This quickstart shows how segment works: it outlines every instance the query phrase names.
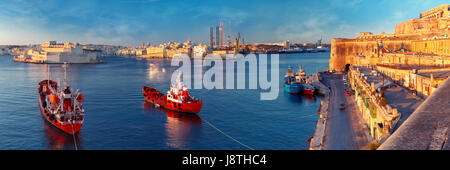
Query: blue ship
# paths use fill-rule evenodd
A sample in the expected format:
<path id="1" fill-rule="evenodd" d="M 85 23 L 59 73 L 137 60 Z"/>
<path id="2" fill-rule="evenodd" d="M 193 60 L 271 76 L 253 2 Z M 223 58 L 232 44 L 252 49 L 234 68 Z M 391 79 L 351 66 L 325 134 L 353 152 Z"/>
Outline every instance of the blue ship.
<path id="1" fill-rule="evenodd" d="M 297 81 L 296 80 L 294 73 L 293 74 L 292 69 L 289 65 L 288 70 L 288 71 L 285 76 L 285 82 L 284 87 L 285 91 L 289 93 L 290 94 L 299 94 L 301 92 L 303 87 L 301 83 Z"/>

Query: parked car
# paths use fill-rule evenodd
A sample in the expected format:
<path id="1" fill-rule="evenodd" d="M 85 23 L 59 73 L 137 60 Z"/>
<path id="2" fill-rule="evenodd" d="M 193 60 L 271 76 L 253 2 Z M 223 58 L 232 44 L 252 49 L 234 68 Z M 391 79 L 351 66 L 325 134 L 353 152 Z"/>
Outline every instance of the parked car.
<path id="1" fill-rule="evenodd" d="M 345 104 L 341 104 L 340 106 L 340 110 L 344 110 L 345 108 Z"/>
<path id="2" fill-rule="evenodd" d="M 351 92 L 350 91 L 346 91 L 346 96 L 351 96 Z"/>

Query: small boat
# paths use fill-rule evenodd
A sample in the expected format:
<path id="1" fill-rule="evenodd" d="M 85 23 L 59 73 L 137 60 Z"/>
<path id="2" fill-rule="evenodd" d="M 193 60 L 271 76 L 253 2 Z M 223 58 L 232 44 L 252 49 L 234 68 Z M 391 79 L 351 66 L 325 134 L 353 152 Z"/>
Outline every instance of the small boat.
<path id="1" fill-rule="evenodd" d="M 299 48 L 295 48 L 293 49 L 289 49 L 281 50 L 280 49 L 279 54 L 291 54 L 300 53 L 304 53 L 304 50 Z"/>
<path id="2" fill-rule="evenodd" d="M 303 90 L 303 94 L 308 95 L 314 95 L 315 90 L 316 90 L 314 86 L 310 84 L 306 84 L 302 85 L 304 86 Z"/>
<path id="3" fill-rule="evenodd" d="M 189 94 L 186 86 L 180 83 L 179 79 L 177 79 L 178 85 L 171 85 L 170 89 L 167 93 L 167 95 L 165 95 L 154 88 L 145 86 L 143 88 L 143 93 L 145 97 L 145 101 L 152 103 L 156 106 L 158 106 L 169 110 L 188 113 L 192 113 L 196 114 L 200 112 L 203 104 L 201 100 L 193 98 Z"/>
<path id="4" fill-rule="evenodd" d="M 40 111 L 45 120 L 58 129 L 68 134 L 72 135 L 78 132 L 81 128 L 83 124 L 84 120 L 84 116 L 85 112 L 82 106 L 82 103 L 84 98 L 82 94 L 77 90 L 74 92 L 67 86 L 65 84 L 66 71 L 65 71 L 64 78 L 64 86 L 62 90 L 55 81 L 48 79 L 40 82 L 38 91 L 39 93 L 39 105 Z M 66 63 L 64 66 L 64 71 L 66 68 Z"/>
<path id="5" fill-rule="evenodd" d="M 302 84 L 302 93 L 306 95 L 314 95 L 315 89 L 315 87 L 308 82 L 307 79 L 306 73 L 302 66 L 300 66 L 297 72 L 296 77 L 296 81 Z"/>
<path id="6" fill-rule="evenodd" d="M 300 82 L 296 81 L 296 79 L 293 72 L 292 73 L 292 69 L 289 65 L 288 70 L 288 71 L 285 76 L 285 82 L 284 87 L 285 91 L 289 93 L 290 94 L 297 94 L 301 93 L 302 89 L 302 86 Z"/>

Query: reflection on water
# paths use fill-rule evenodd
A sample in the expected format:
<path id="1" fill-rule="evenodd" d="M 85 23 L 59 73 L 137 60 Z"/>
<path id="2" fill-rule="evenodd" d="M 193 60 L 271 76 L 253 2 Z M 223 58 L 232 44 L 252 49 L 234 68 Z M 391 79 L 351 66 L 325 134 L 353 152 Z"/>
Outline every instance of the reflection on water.
<path id="1" fill-rule="evenodd" d="M 43 120 L 43 128 L 44 126 L 45 135 L 47 139 L 47 149 L 52 150 L 72 149 L 73 150 L 78 149 L 82 149 L 82 144 L 81 131 L 76 134 L 75 135 L 75 140 L 74 142 L 74 137 L 71 135 L 66 134 L 59 130 L 54 127 L 44 119 Z M 75 148 L 75 143 L 76 142 L 76 146 Z"/>
<path id="2" fill-rule="evenodd" d="M 63 85 L 64 77 L 64 69 L 62 64 L 32 64 L 28 66 L 27 67 L 27 73 L 28 77 L 31 77 L 36 78 L 40 80 L 50 79 L 55 81 L 56 82 L 61 86 Z M 78 85 L 77 84 L 77 83 L 80 79 L 80 73 L 82 68 L 90 66 L 91 65 L 73 64 L 67 64 L 66 75 L 66 82 L 68 86 Z"/>
<path id="3" fill-rule="evenodd" d="M 183 113 L 173 111 L 162 108 L 156 108 L 152 103 L 144 102 L 144 108 L 152 111 L 157 110 L 166 113 L 167 117 L 166 124 L 165 122 L 167 140 L 166 144 L 170 147 L 180 149 L 184 149 L 188 147 L 190 141 L 192 141 L 196 137 L 200 135 L 201 132 L 202 118 L 195 114 Z"/>
<path id="4" fill-rule="evenodd" d="M 287 93 L 289 92 L 284 91 L 284 97 L 288 99 L 288 101 L 293 102 L 291 103 L 296 103 L 300 104 L 303 102 L 303 98 L 302 95 L 292 94 Z"/>
<path id="5" fill-rule="evenodd" d="M 304 101 L 306 107 L 307 106 L 308 106 L 316 104 L 317 100 L 318 97 L 315 95 L 303 95 L 302 98 L 303 96 L 305 103 Z"/>
<path id="6" fill-rule="evenodd" d="M 42 64 L 38 65 L 26 65 L 26 69 L 28 77 L 34 77 L 39 78 L 43 80 L 43 79 L 47 79 L 48 76 L 47 71 L 48 73 L 48 68 L 46 64 Z"/>
<path id="7" fill-rule="evenodd" d="M 147 68 L 148 75 L 148 79 L 160 79 L 162 78 L 161 75 L 162 74 L 166 73 L 166 69 L 164 68 L 163 68 L 161 63 L 149 63 L 148 70 Z"/>
<path id="8" fill-rule="evenodd" d="M 300 94 L 296 95 L 294 94 L 290 94 L 286 92 L 284 92 L 284 96 L 291 102 L 293 103 L 300 104 L 307 106 L 314 105 L 316 104 L 317 100 L 318 97 L 315 95 L 306 95 Z"/>

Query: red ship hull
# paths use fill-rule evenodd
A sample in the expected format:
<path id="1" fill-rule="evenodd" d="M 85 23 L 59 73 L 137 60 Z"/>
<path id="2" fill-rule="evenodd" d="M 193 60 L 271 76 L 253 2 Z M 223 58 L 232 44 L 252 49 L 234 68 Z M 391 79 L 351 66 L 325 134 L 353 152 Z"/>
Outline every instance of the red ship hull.
<path id="1" fill-rule="evenodd" d="M 315 90 L 313 89 L 304 89 L 303 92 L 303 94 L 308 95 L 314 95 Z"/>
<path id="2" fill-rule="evenodd" d="M 66 121 L 64 122 L 61 120 L 55 117 L 55 115 L 50 113 L 44 105 L 47 105 L 47 103 L 44 104 L 46 95 L 50 94 L 49 90 L 50 91 L 49 87 L 56 88 L 58 87 L 56 82 L 55 82 L 51 80 L 44 80 L 39 83 L 40 86 L 38 90 L 38 94 L 39 108 L 41 114 L 46 121 L 58 129 L 66 133 L 71 135 L 76 133 L 81 129 L 82 125 L 82 121 L 74 122 L 74 123 Z M 79 115 L 74 116 L 70 117 L 69 118 L 69 119 L 74 120 L 83 120 L 85 116 Z M 43 85 L 49 85 L 48 87 Z M 44 91 L 45 88 L 45 93 Z"/>
<path id="3" fill-rule="evenodd" d="M 50 120 L 53 118 L 50 118 L 50 114 L 46 114 L 47 110 L 45 110 L 42 106 L 42 100 L 44 100 L 40 97 L 38 97 L 39 99 L 39 106 L 41 115 L 45 118 L 46 121 L 58 129 L 68 134 L 72 135 L 76 133 L 81 129 L 82 125 L 82 123 L 72 123 L 74 124 L 68 123 L 62 124 L 62 122 L 60 122 L 56 119 Z"/>
<path id="4" fill-rule="evenodd" d="M 178 103 L 168 100 L 167 96 L 161 93 L 155 89 L 153 88 L 144 86 L 143 91 L 143 93 L 145 97 L 145 101 L 159 106 L 169 110 L 180 112 L 190 113 L 194 113 L 196 114 L 201 111 L 202 105 L 202 101 L 200 100 L 193 100 L 180 103 Z"/>

